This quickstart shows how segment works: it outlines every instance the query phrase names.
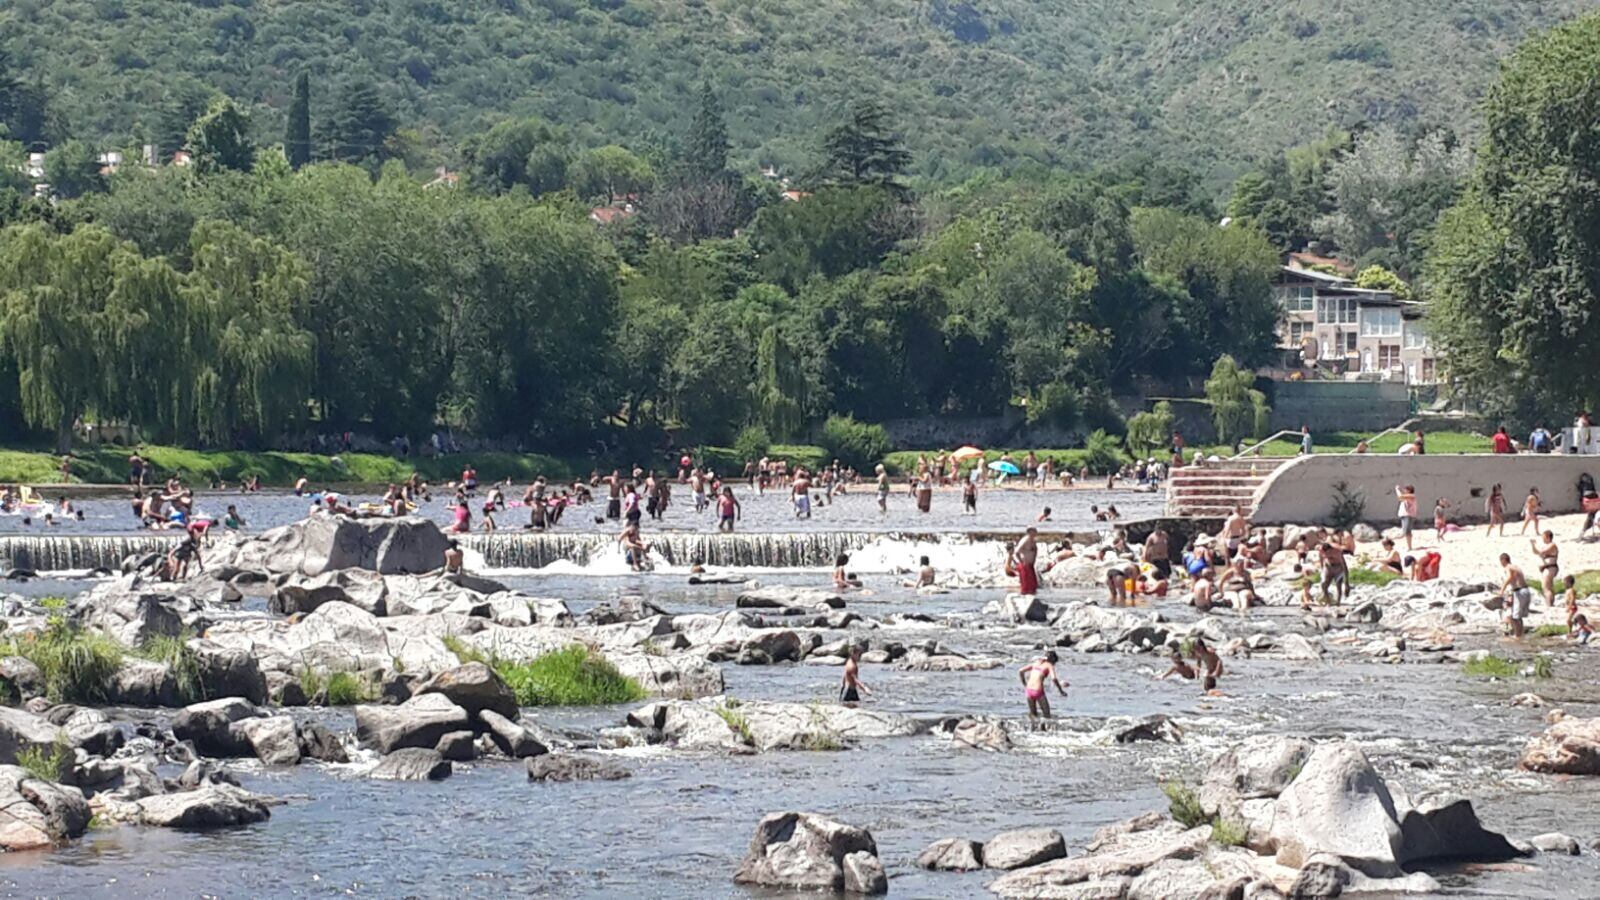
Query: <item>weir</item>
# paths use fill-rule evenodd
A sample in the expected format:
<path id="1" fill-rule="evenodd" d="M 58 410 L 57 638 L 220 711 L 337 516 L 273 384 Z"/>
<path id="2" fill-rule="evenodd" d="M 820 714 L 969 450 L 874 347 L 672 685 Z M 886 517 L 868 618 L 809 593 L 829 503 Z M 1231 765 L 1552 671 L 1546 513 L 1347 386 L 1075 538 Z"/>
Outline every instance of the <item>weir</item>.
<path id="1" fill-rule="evenodd" d="M 117 570 L 124 559 L 131 555 L 144 555 L 154 552 L 167 552 L 179 535 L 172 533 L 142 533 L 127 535 L 100 536 L 84 535 L 16 535 L 0 536 L 0 569 L 18 568 L 39 571 L 83 570 L 101 568 Z"/>

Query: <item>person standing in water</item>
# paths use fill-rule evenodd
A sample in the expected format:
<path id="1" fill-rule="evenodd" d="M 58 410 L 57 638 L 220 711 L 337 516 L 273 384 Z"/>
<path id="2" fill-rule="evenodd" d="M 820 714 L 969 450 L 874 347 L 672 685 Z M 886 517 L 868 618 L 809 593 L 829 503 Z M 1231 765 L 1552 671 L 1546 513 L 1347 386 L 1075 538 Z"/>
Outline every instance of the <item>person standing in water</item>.
<path id="1" fill-rule="evenodd" d="M 1519 640 L 1524 637 L 1524 621 L 1530 611 L 1531 603 L 1531 593 L 1524 574 L 1521 569 L 1512 563 L 1509 554 L 1502 553 L 1499 558 L 1505 575 L 1499 594 L 1502 600 L 1508 603 L 1506 617 L 1511 630 L 1511 636 Z"/>
<path id="2" fill-rule="evenodd" d="M 1067 696 L 1066 686 L 1059 678 L 1055 667 L 1060 658 L 1053 649 L 1023 667 L 1019 672 L 1019 679 L 1024 687 L 1031 729 L 1035 728 L 1041 719 L 1047 720 L 1053 717 L 1045 689 L 1046 680 L 1053 682 L 1061 696 Z"/>
<path id="3" fill-rule="evenodd" d="M 919 475 L 916 488 L 917 506 L 920 512 L 927 513 L 931 510 L 931 502 L 933 494 L 933 476 L 930 470 L 924 469 Z"/>
<path id="4" fill-rule="evenodd" d="M 1022 538 L 1012 550 L 1011 561 L 1017 575 L 1020 594 L 1028 596 L 1036 595 L 1039 587 L 1036 568 L 1037 550 L 1037 528 L 1029 527 Z"/>
<path id="5" fill-rule="evenodd" d="M 890 480 L 884 465 L 880 463 L 875 467 L 877 501 L 880 512 L 887 513 L 887 502 L 890 492 Z"/>
<path id="6" fill-rule="evenodd" d="M 739 502 L 735 497 L 731 486 L 724 485 L 717 500 L 718 514 L 718 531 L 730 534 L 734 529 L 736 519 L 742 518 L 742 508 Z"/>
<path id="7" fill-rule="evenodd" d="M 841 703 L 847 705 L 853 705 L 860 702 L 862 691 L 871 696 L 872 692 L 859 678 L 859 671 L 860 659 L 862 652 L 861 645 L 857 643 L 852 645 L 843 668 L 841 681 L 840 696 Z"/>

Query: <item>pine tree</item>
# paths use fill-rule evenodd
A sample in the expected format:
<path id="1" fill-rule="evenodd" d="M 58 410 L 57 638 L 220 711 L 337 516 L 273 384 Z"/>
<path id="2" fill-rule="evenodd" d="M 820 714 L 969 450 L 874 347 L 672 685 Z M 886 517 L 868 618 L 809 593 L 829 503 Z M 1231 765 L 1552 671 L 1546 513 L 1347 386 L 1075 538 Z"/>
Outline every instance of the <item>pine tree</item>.
<path id="1" fill-rule="evenodd" d="M 728 168 L 729 141 L 726 124 L 718 97 L 707 78 L 702 84 L 700 104 L 692 124 L 687 147 L 686 165 L 692 180 L 706 182 L 719 178 Z"/>
<path id="2" fill-rule="evenodd" d="M 287 160 L 294 169 L 298 169 L 311 162 L 312 154 L 312 138 L 310 120 L 310 93 L 308 72 L 301 72 L 296 81 L 294 97 L 289 110 L 284 146 L 284 150 Z"/>
<path id="3" fill-rule="evenodd" d="M 887 125 L 888 112 L 879 102 L 864 99 L 852 105 L 847 120 L 829 132 L 824 141 L 826 161 L 824 176 L 826 180 L 849 184 L 872 184 L 895 185 L 895 179 L 909 167 L 911 157 L 901 144 L 899 136 L 891 133 Z"/>
<path id="4" fill-rule="evenodd" d="M 361 80 L 347 87 L 328 125 L 328 156 L 336 161 L 380 163 L 386 158 L 386 141 L 398 126 L 393 115 L 373 84 Z"/>

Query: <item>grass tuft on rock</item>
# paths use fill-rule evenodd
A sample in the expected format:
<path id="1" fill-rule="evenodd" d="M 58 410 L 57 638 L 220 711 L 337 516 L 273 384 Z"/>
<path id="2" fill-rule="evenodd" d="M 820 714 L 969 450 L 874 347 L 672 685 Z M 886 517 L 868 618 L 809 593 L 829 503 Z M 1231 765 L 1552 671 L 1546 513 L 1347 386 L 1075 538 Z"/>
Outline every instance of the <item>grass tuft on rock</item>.
<path id="1" fill-rule="evenodd" d="M 1562 624 L 1551 624 L 1539 625 L 1528 633 L 1536 637 L 1561 637 L 1567 635 L 1569 631 L 1568 627 Z"/>
<path id="2" fill-rule="evenodd" d="M 1212 833 L 1211 840 L 1218 845 L 1226 847 L 1236 847 L 1244 845 L 1249 834 L 1246 826 L 1239 822 L 1218 817 L 1212 821 Z"/>
<path id="3" fill-rule="evenodd" d="M 131 655 L 165 665 L 173 677 L 181 705 L 187 705 L 205 699 L 200 676 L 198 657 L 188 643 L 191 634 L 186 632 L 177 636 L 158 635 L 147 638 L 141 645 L 131 651 Z"/>
<path id="4" fill-rule="evenodd" d="M 12 638 L 0 645 L 0 655 L 24 657 L 38 667 L 44 678 L 46 695 L 51 701 L 90 704 L 107 702 L 110 697 L 109 687 L 122 663 L 124 648 L 114 639 L 95 631 L 86 631 L 57 613 L 49 617 L 44 631 Z"/>
<path id="5" fill-rule="evenodd" d="M 455 635 L 444 635 L 441 640 L 447 650 L 456 656 L 459 662 L 464 665 L 473 662 L 482 662 L 493 666 L 494 664 L 489 655 L 478 649 L 471 646 Z"/>
<path id="6" fill-rule="evenodd" d="M 72 748 L 64 738 L 58 737 L 51 747 L 30 747 L 19 751 L 16 757 L 18 766 L 26 770 L 35 777 L 46 781 L 60 782 L 67 773 L 69 763 L 73 758 Z"/>
<path id="7" fill-rule="evenodd" d="M 1533 660 L 1532 669 L 1532 673 L 1535 678 L 1542 679 L 1548 679 L 1554 676 L 1554 666 L 1553 659 L 1547 655 L 1540 655 Z"/>
<path id="8" fill-rule="evenodd" d="M 747 717 L 737 709 L 737 701 L 730 700 L 717 705 L 712 709 L 745 744 L 753 744 L 753 737 Z"/>
<path id="9" fill-rule="evenodd" d="M 1484 656 L 1468 660 L 1463 663 L 1462 672 L 1467 675 L 1476 677 L 1511 678 L 1515 677 L 1520 673 L 1517 664 L 1503 657 L 1493 654 L 1489 654 Z"/>
<path id="10" fill-rule="evenodd" d="M 644 699 L 647 695 L 637 681 L 622 674 L 604 657 L 582 645 L 573 645 L 541 656 L 528 663 L 514 663 L 503 660 L 489 662 L 511 688 L 522 706 L 586 706 L 624 703 Z"/>
<path id="11" fill-rule="evenodd" d="M 349 672 L 336 672 L 326 675 L 308 668 L 301 672 L 299 683 L 309 705 L 317 705 L 330 707 L 351 706 L 373 699 L 373 692 L 369 683 L 356 674 Z"/>
<path id="12" fill-rule="evenodd" d="M 1161 783 L 1161 788 L 1169 802 L 1169 811 L 1173 819 L 1188 829 L 1211 823 L 1211 818 L 1205 815 L 1199 800 L 1192 788 L 1182 781 L 1170 781 Z"/>
<path id="13" fill-rule="evenodd" d="M 1349 570 L 1349 580 L 1352 585 L 1359 585 L 1383 587 L 1402 578 L 1401 574 L 1388 571 L 1376 571 L 1367 569 L 1353 568 Z"/>

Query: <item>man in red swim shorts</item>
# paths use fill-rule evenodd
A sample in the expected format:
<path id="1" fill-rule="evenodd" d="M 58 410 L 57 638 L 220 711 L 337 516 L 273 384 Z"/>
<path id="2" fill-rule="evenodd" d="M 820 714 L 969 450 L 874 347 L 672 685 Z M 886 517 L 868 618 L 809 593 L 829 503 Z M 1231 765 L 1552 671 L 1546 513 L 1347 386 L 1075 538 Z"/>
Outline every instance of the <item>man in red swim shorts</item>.
<path id="1" fill-rule="evenodd" d="M 1035 566 L 1037 555 L 1037 528 L 1029 527 L 1024 536 L 1013 549 L 1011 562 L 1017 574 L 1019 585 L 1019 593 L 1031 596 L 1037 593 L 1039 585 L 1037 572 Z"/>

